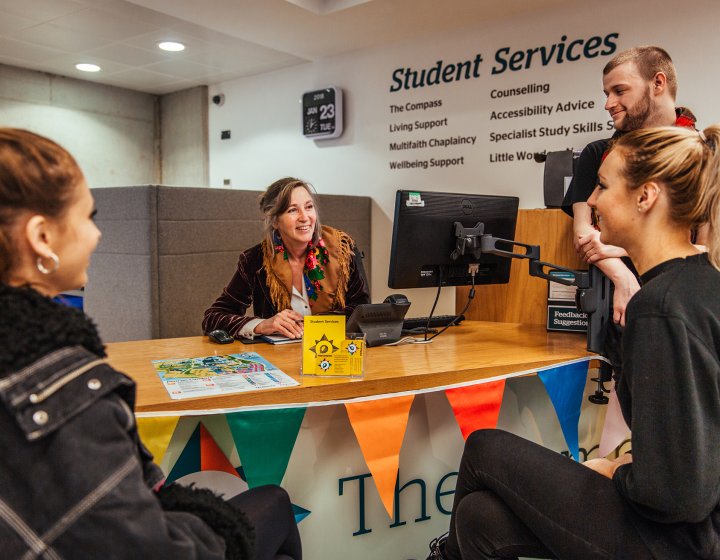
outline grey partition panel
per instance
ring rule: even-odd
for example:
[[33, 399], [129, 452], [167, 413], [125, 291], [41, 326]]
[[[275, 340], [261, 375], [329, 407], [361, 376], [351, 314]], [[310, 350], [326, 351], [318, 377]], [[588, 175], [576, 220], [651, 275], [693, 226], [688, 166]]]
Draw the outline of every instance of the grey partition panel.
[[371, 243], [371, 201], [370, 197], [333, 195], [319, 195], [319, 207], [323, 224], [329, 225], [347, 232], [353, 239], [360, 250], [365, 256], [364, 265], [368, 278], [371, 278], [371, 267], [369, 255]]
[[160, 338], [198, 335], [202, 334], [201, 324], [204, 312], [220, 294], [236, 269], [238, 252], [222, 252], [220, 253], [201, 253], [182, 255], [160, 255], [160, 265], [161, 274], [160, 307], [162, 311], [160, 318]]
[[84, 306], [86, 312], [97, 324], [102, 338], [106, 341], [131, 340], [154, 338], [158, 334], [157, 307], [157, 282], [156, 207], [156, 190], [148, 186], [93, 189], [97, 213], [97, 223], [103, 234], [97, 249], [91, 259], [88, 283], [85, 289]]
[[[218, 296], [233, 274], [239, 253], [260, 241], [263, 226], [258, 204], [259, 191], [183, 187], [139, 186], [93, 189], [98, 211], [98, 224], [103, 232], [103, 238], [92, 260], [85, 295], [85, 310], [96, 321], [105, 342], [200, 335], [203, 312]], [[370, 272], [371, 207], [369, 198], [334, 195], [320, 195], [319, 205], [323, 222], [348, 232], [365, 255], [365, 268]]]
[[164, 338], [202, 334], [201, 323], [204, 312], [220, 294], [235, 270], [239, 253], [260, 241], [262, 229], [261, 216], [257, 206], [259, 192], [222, 189], [160, 187], [158, 193], [158, 232], [160, 320], [159, 337]]

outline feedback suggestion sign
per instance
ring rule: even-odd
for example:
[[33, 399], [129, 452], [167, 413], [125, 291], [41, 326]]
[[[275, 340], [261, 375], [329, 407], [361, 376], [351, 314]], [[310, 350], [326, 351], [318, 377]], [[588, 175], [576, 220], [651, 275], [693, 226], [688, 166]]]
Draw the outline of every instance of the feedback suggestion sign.
[[[526, 49], [498, 48], [488, 61], [481, 52], [458, 62], [439, 60], [426, 68], [400, 67], [393, 70], [390, 77], [387, 133], [390, 170], [419, 170], [455, 168], [482, 161], [492, 164], [532, 160], [535, 150], [529, 147], [530, 141], [543, 139], [553, 143], [554, 149], [573, 148], [570, 136], [595, 132], [600, 137], [610, 135], [613, 128], [611, 120], [596, 119], [599, 107], [594, 98], [566, 98], [554, 90], [552, 80], [534, 80], [515, 86], [509, 78], [530, 70], [611, 56], [617, 52], [620, 33], [612, 32], [603, 36], [597, 35], [571, 39], [565, 34], [555, 43]], [[474, 82], [490, 86], [486, 101], [478, 100], [478, 111], [485, 116], [469, 126], [469, 121], [446, 86], [459, 82]], [[418, 100], [418, 92], [427, 93], [426, 99]]]

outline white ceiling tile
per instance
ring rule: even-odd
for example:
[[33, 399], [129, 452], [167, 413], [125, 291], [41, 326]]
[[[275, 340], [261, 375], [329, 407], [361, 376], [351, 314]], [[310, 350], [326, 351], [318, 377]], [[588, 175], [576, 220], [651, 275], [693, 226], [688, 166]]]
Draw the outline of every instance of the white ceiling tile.
[[25, 60], [35, 62], [41, 62], [65, 54], [61, 51], [7, 38], [0, 38], [0, 59], [5, 56], [19, 60]]
[[85, 9], [57, 19], [51, 23], [60, 27], [81, 33], [91, 33], [95, 36], [100, 36], [107, 42], [119, 41], [126, 38], [151, 32], [157, 29], [155, 25], [133, 18], [123, 17], [100, 10], [94, 9]]
[[182, 80], [184, 81], [174, 82], [169, 84], [153, 86], [146, 90], [150, 93], [153, 93], [157, 95], [162, 95], [176, 92], [195, 87], [201, 86], [206, 84], [200, 82], [189, 80]]
[[213, 48], [212, 44], [186, 34], [167, 27], [156, 31], [136, 36], [123, 42], [139, 48], [143, 48], [149, 50], [158, 50], [157, 43], [164, 41], [177, 41], [182, 43], [186, 46], [186, 50], [179, 52], [166, 54], [175, 58], [183, 58], [195, 53], [203, 52]]
[[2, 35], [37, 25], [38, 21], [27, 17], [15, 15], [11, 13], [3, 12], [0, 6], [0, 35]]
[[141, 88], [142, 87], [149, 87], [157, 85], [165, 85], [178, 82], [183, 80], [177, 77], [156, 72], [149, 71], [141, 69], [132, 69], [126, 71], [115, 73], [104, 78], [104, 83], [119, 85], [122, 84], [127, 84], [127, 87]]
[[143, 66], [161, 61], [166, 59], [166, 53], [158, 49], [151, 50], [141, 49], [122, 43], [113, 43], [113, 44], [87, 51], [84, 54], [101, 58], [130, 66]]
[[205, 79], [215, 75], [224, 74], [224, 71], [200, 64], [184, 60], [179, 60], [175, 61], [165, 61], [142, 67], [146, 70], [176, 76], [180, 79]]
[[[65, 70], [59, 73], [66, 76], [70, 76], [81, 79], [89, 79], [95, 82], [100, 75], [129, 70], [131, 66], [112, 61], [96, 56], [85, 54], [64, 54], [47, 61], [57, 67]], [[101, 67], [101, 71], [94, 73], [83, 72], [74, 68], [77, 63], [86, 63], [95, 64]]]
[[223, 48], [201, 53], [188, 57], [189, 61], [200, 63], [230, 72], [239, 71], [245, 71], [250, 67], [255, 68], [264, 65], [278, 65], [276, 64], [289, 65], [307, 62], [307, 60], [280, 52], [267, 50], [263, 52], [259, 52], [255, 49], [248, 50], [244, 49], [229, 49]]
[[72, 0], [2, 0], [2, 11], [13, 15], [20, 16], [40, 22], [50, 21], [56, 18], [64, 16], [83, 9], [82, 5]]
[[86, 7], [98, 9], [112, 15], [129, 18], [134, 18], [156, 26], [169, 26], [176, 22], [181, 21], [171, 15], [140, 6], [134, 3], [123, 0], [74, 0]]
[[100, 36], [95, 34], [90, 31], [80, 33], [76, 31], [57, 26], [51, 23], [46, 23], [16, 32], [11, 35], [13, 38], [38, 45], [48, 47], [67, 52], [76, 52], [99, 47], [108, 42]]

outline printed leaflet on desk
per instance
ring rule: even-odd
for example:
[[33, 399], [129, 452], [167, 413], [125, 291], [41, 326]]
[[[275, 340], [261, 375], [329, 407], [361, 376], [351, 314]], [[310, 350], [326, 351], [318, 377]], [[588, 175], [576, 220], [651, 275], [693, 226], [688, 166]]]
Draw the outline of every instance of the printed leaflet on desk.
[[226, 355], [152, 361], [157, 373], [172, 399], [179, 399], [204, 396], [211, 396], [265, 389], [295, 386], [300, 384], [255, 352]]

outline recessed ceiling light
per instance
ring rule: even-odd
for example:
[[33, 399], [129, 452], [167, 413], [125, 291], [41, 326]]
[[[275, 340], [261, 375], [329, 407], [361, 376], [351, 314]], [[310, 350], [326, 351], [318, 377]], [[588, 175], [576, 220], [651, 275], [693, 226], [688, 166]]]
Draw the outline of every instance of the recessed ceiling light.
[[101, 70], [101, 67], [97, 65], [88, 63], [79, 63], [75, 65], [76, 69], [77, 69], [84, 72], [97, 72]]
[[185, 50], [185, 45], [181, 43], [172, 41], [166, 41], [158, 43], [158, 47], [163, 50], [173, 52], [177, 52]]

